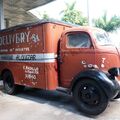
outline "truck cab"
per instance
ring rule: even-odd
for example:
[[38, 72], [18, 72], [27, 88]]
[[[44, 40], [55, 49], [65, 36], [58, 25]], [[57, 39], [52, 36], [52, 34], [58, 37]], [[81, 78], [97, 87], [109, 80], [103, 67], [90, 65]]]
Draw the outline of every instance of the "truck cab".
[[[102, 112], [107, 105], [108, 104], [106, 104], [108, 100], [116, 98], [119, 98], [119, 86], [117, 77], [119, 76], [120, 59], [119, 50], [112, 43], [107, 33], [103, 30], [97, 28], [85, 27], [81, 27], [77, 28], [72, 28], [63, 32], [63, 33], [60, 40], [60, 86], [66, 87], [67, 88], [71, 88], [73, 92], [74, 99], [81, 111], [88, 114], [94, 115], [100, 113], [101, 110]], [[102, 94], [101, 90], [103, 90], [106, 94]], [[107, 95], [107, 100], [106, 98]]]
[[120, 61], [118, 49], [114, 46], [107, 33], [103, 30], [98, 28], [88, 27], [80, 27], [76, 28], [72, 28], [64, 32], [61, 37], [60, 42], [60, 51], [61, 63], [60, 68], [61, 84], [65, 87], [71, 86], [70, 85], [70, 81], [75, 76], [81, 71], [83, 71], [87, 69], [95, 68], [100, 70], [106, 72], [111, 68], [116, 67], [120, 67]]

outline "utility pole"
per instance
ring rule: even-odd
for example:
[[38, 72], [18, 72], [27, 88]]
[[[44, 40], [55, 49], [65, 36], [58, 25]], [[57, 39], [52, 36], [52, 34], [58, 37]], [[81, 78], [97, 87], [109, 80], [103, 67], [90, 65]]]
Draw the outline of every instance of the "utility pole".
[[90, 7], [89, 0], [87, 0], [87, 12], [88, 24], [89, 26], [93, 26], [92, 25], [90, 17]]
[[3, 0], [0, 0], [0, 29], [4, 29], [5, 25], [4, 24], [4, 11], [3, 4]]

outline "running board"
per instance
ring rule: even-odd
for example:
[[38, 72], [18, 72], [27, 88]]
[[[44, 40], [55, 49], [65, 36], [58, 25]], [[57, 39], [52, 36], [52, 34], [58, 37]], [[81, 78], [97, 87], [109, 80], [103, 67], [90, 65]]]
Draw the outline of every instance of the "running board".
[[71, 94], [70, 93], [69, 89], [60, 87], [59, 86], [56, 90], [63, 93], [67, 94]]

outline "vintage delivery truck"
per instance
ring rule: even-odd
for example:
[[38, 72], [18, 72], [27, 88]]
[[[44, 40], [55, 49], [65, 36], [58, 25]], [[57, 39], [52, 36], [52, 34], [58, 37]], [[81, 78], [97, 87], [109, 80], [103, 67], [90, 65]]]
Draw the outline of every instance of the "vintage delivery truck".
[[73, 95], [75, 102], [80, 110], [86, 114], [95, 115], [99, 114], [104, 111], [108, 104], [108, 102], [116, 97], [119, 97], [119, 84], [118, 80], [120, 63], [120, 50], [111, 44], [111, 42], [106, 32], [102, 30], [97, 28], [85, 27], [80, 27], [72, 25], [67, 24], [62, 22], [46, 20], [40, 20], [42, 21], [30, 24], [21, 25], [0, 31], [0, 74], [4, 84], [4, 89], [6, 93], [11, 94], [15, 94], [18, 90], [22, 90], [26, 86], [48, 90], [55, 90], [59, 87], [66, 88], [69, 94]]

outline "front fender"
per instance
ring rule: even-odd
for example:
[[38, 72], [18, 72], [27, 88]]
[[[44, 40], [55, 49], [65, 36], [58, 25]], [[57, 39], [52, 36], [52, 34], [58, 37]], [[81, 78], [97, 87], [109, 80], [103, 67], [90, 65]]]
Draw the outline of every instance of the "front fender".
[[90, 69], [79, 73], [74, 79], [72, 82], [71, 86], [71, 90], [73, 90], [75, 85], [76, 85], [78, 81], [84, 79], [84, 78], [91, 79], [95, 80], [98, 85], [99, 83], [99, 85], [104, 92], [105, 92], [106, 96], [110, 99], [114, 98], [118, 93], [120, 91], [120, 87], [118, 82], [116, 82], [118, 81], [109, 77], [109, 73], [108, 75], [105, 73], [99, 70], [94, 69]]

